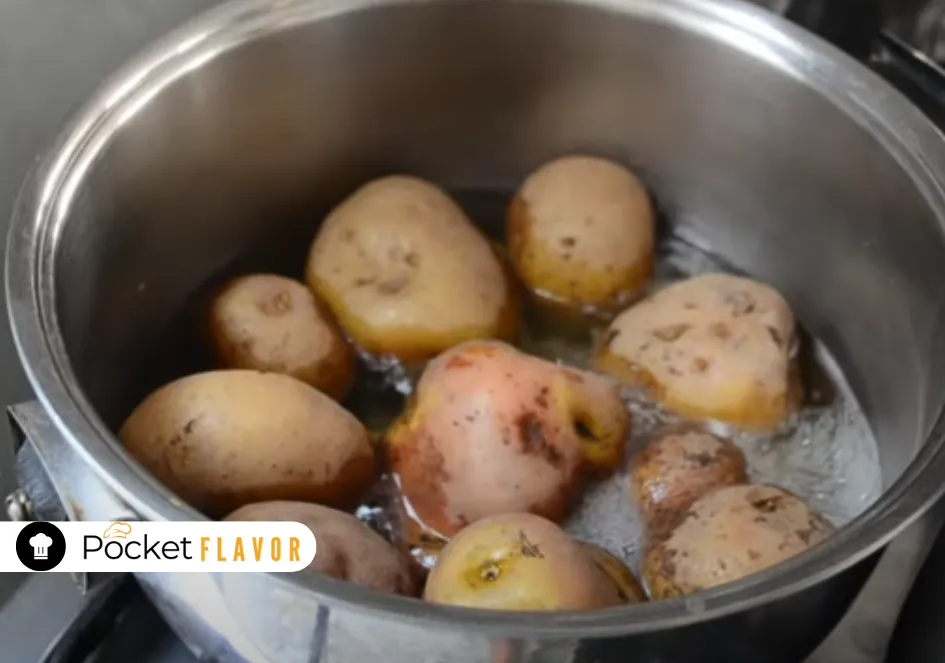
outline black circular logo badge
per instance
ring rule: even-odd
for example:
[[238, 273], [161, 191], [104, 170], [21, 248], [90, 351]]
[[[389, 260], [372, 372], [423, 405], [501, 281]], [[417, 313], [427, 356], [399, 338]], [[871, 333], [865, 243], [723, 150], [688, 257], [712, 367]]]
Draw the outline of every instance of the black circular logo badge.
[[66, 542], [63, 534], [54, 524], [47, 522], [34, 522], [25, 526], [18, 535], [16, 542], [16, 554], [20, 561], [28, 568], [34, 571], [49, 571], [59, 565], [65, 556]]

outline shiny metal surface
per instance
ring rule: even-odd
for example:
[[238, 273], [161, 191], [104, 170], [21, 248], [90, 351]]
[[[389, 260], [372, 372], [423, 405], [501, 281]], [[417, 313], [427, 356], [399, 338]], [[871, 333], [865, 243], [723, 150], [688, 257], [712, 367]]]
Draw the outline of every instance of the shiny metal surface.
[[[103, 78], [144, 45], [188, 17], [219, 2], [214, 0], [84, 0], [80, 4], [69, 0], [3, 0], [0, 4], [0, 88], [4, 91], [0, 114], [0, 233], [7, 234], [16, 194], [29, 170], [50, 146], [62, 124], [93, 91]], [[0, 401], [5, 405], [33, 397], [33, 392], [21, 369], [8, 325], [0, 327]], [[5, 495], [15, 488], [12, 450], [4, 427], [0, 427], [0, 494]], [[4, 602], [26, 574], [0, 573], [0, 603]]]
[[[137, 519], [136, 514], [114, 496], [113, 492], [92, 472], [88, 471], [71, 446], [65, 443], [41, 406], [36, 401], [11, 407], [9, 413], [18, 443], [17, 458], [17, 472], [23, 488], [21, 493], [27, 500], [35, 517], [46, 521], [91, 520], [129, 521]], [[103, 583], [111, 582], [115, 574], [97, 573], [93, 574], [69, 572], [80, 594], [85, 593]]]
[[[40, 462], [50, 482], [49, 489], [53, 490], [65, 517], [53, 518], [45, 514], [43, 519], [52, 520], [134, 520], [134, 512], [114, 496], [95, 474], [87, 472], [72, 446], [63, 442], [61, 435], [52, 423], [40, 404], [35, 401], [14, 406], [9, 409], [11, 419], [19, 432], [24, 445], [34, 445], [33, 452]], [[20, 459], [27, 450], [20, 448], [17, 452]], [[34, 490], [29, 497], [31, 502], [37, 498]], [[22, 469], [19, 476], [24, 477]], [[49, 502], [47, 497], [42, 502]]]
[[29, 521], [34, 519], [31, 502], [25, 493], [22, 489], [17, 489], [5, 498], [5, 508], [9, 520], [14, 522]]
[[728, 661], [797, 661], [833, 627], [861, 586], [879, 549], [917, 517], [942, 490], [941, 413], [945, 346], [941, 313], [945, 159], [942, 138], [907, 101], [859, 65], [785, 22], [745, 4], [696, 0], [537, 2], [257, 1], [234, 2], [169, 37], [112, 79], [76, 118], [25, 186], [8, 244], [8, 302], [19, 351], [52, 424], [83, 463], [143, 519], [199, 519], [124, 455], [108, 430], [147, 389], [148, 365], [193, 291], [254, 246], [276, 235], [290, 247], [304, 247], [324, 209], [366, 177], [390, 169], [412, 170], [460, 190], [507, 190], [540, 160], [566, 150], [585, 149], [610, 154], [640, 167], [678, 232], [704, 243], [731, 263], [779, 286], [802, 319], [839, 356], [879, 438], [888, 491], [870, 512], [814, 551], [766, 573], [697, 597], [590, 614], [512, 615], [451, 610], [371, 593], [326, 579], [228, 574], [183, 578], [158, 574], [140, 578], [160, 609], [191, 646], [214, 652], [221, 660], [338, 662], [381, 656], [398, 661], [622, 661], [631, 650], [641, 661], [714, 661], [723, 640]]
[[[804, 663], [916, 663], [911, 658], [900, 661], [885, 661], [887, 644], [895, 626], [900, 607], [941, 523], [943, 514], [940, 507], [935, 513], [929, 513], [904, 532], [891, 543], [875, 571], [850, 610], [829, 637]], [[148, 605], [133, 605], [112, 636], [104, 641], [87, 663], [123, 663], [132, 659], [137, 663], [198, 663], [196, 659], [167, 628]], [[36, 614], [43, 614], [37, 605]]]

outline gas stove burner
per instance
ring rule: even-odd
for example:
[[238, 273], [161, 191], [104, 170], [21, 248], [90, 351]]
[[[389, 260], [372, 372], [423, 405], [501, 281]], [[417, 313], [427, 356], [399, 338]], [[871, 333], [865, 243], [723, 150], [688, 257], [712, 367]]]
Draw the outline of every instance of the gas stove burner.
[[945, 0], [936, 0], [917, 2], [913, 0], [898, 0], [890, 4], [889, 29], [935, 62], [945, 62]]
[[[130, 661], [137, 663], [221, 663], [209, 657], [199, 658], [194, 656], [180, 640], [176, 638], [141, 592], [137, 590], [129, 598], [124, 608], [118, 615], [108, 636], [88, 655], [80, 659], [76, 659], [75, 663], [116, 663]], [[62, 663], [74, 663], [68, 660]]]

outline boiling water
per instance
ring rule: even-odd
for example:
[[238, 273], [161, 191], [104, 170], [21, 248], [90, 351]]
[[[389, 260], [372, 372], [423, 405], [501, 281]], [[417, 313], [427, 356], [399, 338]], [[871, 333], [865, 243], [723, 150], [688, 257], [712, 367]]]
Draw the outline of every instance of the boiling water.
[[[825, 348], [813, 339], [803, 340], [800, 359], [805, 378], [806, 404], [779, 430], [770, 434], [745, 434], [715, 422], [706, 422], [709, 429], [734, 441], [745, 453], [752, 481], [774, 484], [792, 491], [836, 525], [843, 525], [864, 511], [881, 493], [882, 481], [877, 446], [863, 414], [837, 366]], [[564, 526], [575, 538], [596, 543], [620, 558], [632, 568], [638, 570], [643, 544], [643, 522], [630, 497], [625, 469], [604, 481], [590, 486]], [[365, 358], [375, 374], [360, 388], [366, 391], [352, 402], [368, 405], [355, 411], [370, 429], [380, 432], [402, 407], [402, 394], [409, 394], [414, 378], [399, 367], [381, 364]], [[651, 292], [685, 277], [712, 271], [726, 271], [724, 264], [678, 239], [672, 239], [662, 245], [659, 266]], [[589, 368], [593, 339], [576, 340], [548, 334], [545, 330], [527, 325], [518, 346], [525, 352], [579, 368]], [[624, 389], [623, 399], [631, 415], [631, 433], [627, 439], [627, 460], [662, 428], [680, 421], [636, 390]], [[389, 478], [381, 483], [374, 499], [357, 511], [361, 518], [390, 537], [396, 538], [396, 528], [383, 504], [389, 500], [392, 490]], [[428, 565], [432, 560], [421, 558]]]
[[[828, 350], [802, 333], [799, 354], [807, 403], [780, 431], [767, 435], [747, 435], [710, 422], [709, 427], [732, 439], [745, 452], [752, 480], [774, 484], [792, 491], [839, 527], [860, 514], [881, 494], [882, 482], [877, 446], [858, 404]], [[113, 413], [116, 424], [154, 387], [188, 374], [216, 367], [199, 330], [204, 329], [206, 307], [220, 286], [236, 274], [276, 272], [298, 279], [310, 238], [309, 211], [297, 234], [291, 234], [256, 252], [241, 257], [204, 286], [174, 320], [156, 353], [136, 372], [148, 377], [123, 393], [127, 401]], [[605, 481], [588, 487], [565, 527], [574, 537], [599, 544], [637, 570], [643, 542], [642, 522], [630, 497], [625, 469]], [[408, 370], [394, 362], [362, 356], [358, 380], [344, 404], [377, 438], [401, 411], [420, 371]], [[661, 243], [657, 274], [651, 292], [691, 275], [715, 271], [732, 271], [709, 254], [673, 237]], [[580, 368], [588, 368], [594, 338], [566, 338], [540, 325], [526, 324], [519, 345], [525, 352]], [[452, 191], [455, 198], [477, 224], [499, 244], [503, 238], [508, 191]], [[623, 397], [632, 419], [626, 459], [638, 451], [658, 429], [677, 421], [641, 394], [627, 389]], [[362, 520], [396, 543], [399, 529], [390, 506], [395, 492], [390, 477], [383, 477], [356, 513]]]

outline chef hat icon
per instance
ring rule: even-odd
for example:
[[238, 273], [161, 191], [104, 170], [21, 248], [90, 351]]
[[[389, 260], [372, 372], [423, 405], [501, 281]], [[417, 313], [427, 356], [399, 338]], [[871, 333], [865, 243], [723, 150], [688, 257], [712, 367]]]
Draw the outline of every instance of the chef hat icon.
[[30, 538], [28, 542], [33, 549], [33, 554], [35, 560], [48, 559], [48, 548], [52, 545], [53, 541], [50, 537], [43, 533], [39, 533]]
[[115, 522], [111, 525], [110, 525], [104, 533], [104, 538], [121, 539], [126, 539], [127, 535], [131, 533], [132, 527], [128, 523], [122, 522]]

